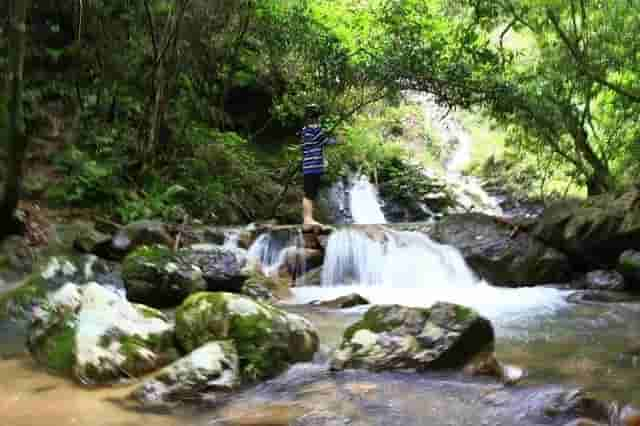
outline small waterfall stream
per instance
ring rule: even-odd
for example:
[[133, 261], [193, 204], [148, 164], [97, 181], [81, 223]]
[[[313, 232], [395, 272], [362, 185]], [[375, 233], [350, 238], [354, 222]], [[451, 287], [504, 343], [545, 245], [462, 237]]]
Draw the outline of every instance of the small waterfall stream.
[[370, 182], [366, 176], [361, 176], [353, 180], [353, 185], [350, 192], [350, 207], [353, 220], [355, 224], [383, 224], [387, 223], [384, 215], [381, 206], [376, 187]]
[[323, 270], [321, 287], [299, 287], [294, 289], [295, 303], [308, 303], [315, 300], [328, 300], [351, 293], [358, 293], [374, 304], [397, 304], [427, 307], [438, 301], [456, 303], [472, 307], [491, 319], [506, 319], [513, 321], [523, 317], [529, 317], [551, 312], [567, 305], [564, 292], [556, 289], [540, 287], [512, 289], [494, 287], [476, 277], [466, 263], [458, 250], [449, 246], [438, 244], [425, 235], [411, 232], [397, 232], [379, 227], [342, 229], [333, 233], [328, 242]]

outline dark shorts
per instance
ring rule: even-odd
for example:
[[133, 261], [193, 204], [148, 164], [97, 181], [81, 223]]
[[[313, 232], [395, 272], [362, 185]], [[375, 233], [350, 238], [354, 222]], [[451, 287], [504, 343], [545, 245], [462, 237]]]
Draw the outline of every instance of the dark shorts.
[[304, 177], [304, 196], [308, 199], [313, 200], [317, 197], [321, 184], [322, 174], [305, 174]]

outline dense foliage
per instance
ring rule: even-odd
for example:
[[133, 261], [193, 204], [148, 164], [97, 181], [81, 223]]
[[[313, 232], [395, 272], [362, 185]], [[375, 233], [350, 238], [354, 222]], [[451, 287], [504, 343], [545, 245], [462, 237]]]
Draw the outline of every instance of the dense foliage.
[[[518, 152], [536, 156], [537, 175], [559, 174], [594, 193], [617, 189], [636, 182], [640, 173], [639, 127], [635, 120], [640, 104], [638, 37], [639, 1], [474, 0], [139, 0], [79, 1], [33, 0], [28, 10], [23, 102], [30, 145], [26, 162], [25, 196], [45, 196], [48, 201], [100, 210], [121, 223], [148, 216], [180, 221], [190, 217], [226, 223], [271, 219], [298, 221], [297, 200], [301, 195], [296, 131], [301, 127], [304, 105], [313, 102], [323, 107], [325, 126], [347, 142], [332, 153], [333, 175], [356, 168], [376, 178], [383, 165], [411, 157], [412, 149], [394, 142], [393, 108], [404, 89], [433, 93], [439, 102], [451, 106], [478, 107], [506, 131], [506, 144]], [[5, 79], [10, 65], [9, 20], [0, 21], [0, 76]], [[0, 96], [0, 126], [5, 129], [9, 94], [5, 89]], [[0, 5], [0, 16], [10, 16], [7, 6]]]

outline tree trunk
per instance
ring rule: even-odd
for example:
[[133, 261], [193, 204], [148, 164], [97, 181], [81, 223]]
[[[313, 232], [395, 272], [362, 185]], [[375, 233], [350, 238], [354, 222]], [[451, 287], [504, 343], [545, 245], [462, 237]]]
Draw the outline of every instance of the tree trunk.
[[588, 195], [598, 195], [610, 191], [612, 187], [613, 178], [607, 164], [598, 157], [588, 142], [588, 134], [582, 127], [577, 127], [573, 133], [573, 137], [577, 148], [584, 159], [593, 170], [587, 178], [587, 185]]
[[24, 61], [26, 46], [26, 19], [29, 0], [10, 0], [10, 40], [9, 45], [13, 47], [9, 50], [8, 103], [8, 113], [7, 144], [8, 149], [7, 164], [7, 180], [5, 184], [3, 200], [0, 204], [0, 239], [14, 233], [19, 233], [21, 230], [18, 222], [14, 216], [18, 204], [23, 171], [23, 163], [25, 155], [27, 142], [25, 131], [22, 103]]

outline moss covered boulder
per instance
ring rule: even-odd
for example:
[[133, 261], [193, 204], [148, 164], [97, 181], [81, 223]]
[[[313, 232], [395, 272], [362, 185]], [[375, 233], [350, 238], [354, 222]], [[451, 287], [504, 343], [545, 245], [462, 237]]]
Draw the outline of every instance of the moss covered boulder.
[[236, 389], [240, 385], [239, 360], [234, 344], [230, 341], [218, 341], [208, 343], [163, 369], [152, 377], [144, 382], [134, 390], [131, 396], [145, 407], [163, 407], [181, 402], [213, 401], [220, 394], [225, 394]]
[[81, 284], [91, 281], [97, 282], [114, 287], [119, 287], [118, 277], [114, 275], [112, 266], [92, 255], [84, 255], [82, 256], [68, 257], [60, 256], [50, 258], [41, 271], [32, 274], [14, 289], [0, 295], [0, 319], [23, 320], [29, 320], [34, 307], [45, 300], [47, 293], [58, 289], [69, 282]]
[[123, 277], [127, 290], [127, 296], [132, 301], [160, 308], [177, 306], [188, 296], [193, 293], [207, 290], [214, 291], [240, 292], [249, 275], [247, 268], [246, 250], [206, 244], [201, 244], [175, 251], [161, 245], [140, 247], [126, 257], [123, 263]]
[[458, 305], [443, 303], [438, 303], [429, 309], [411, 308], [397, 305], [375, 306], [369, 309], [361, 321], [357, 322], [345, 331], [341, 345], [332, 355], [331, 367], [334, 371], [349, 368], [362, 368], [376, 371], [405, 369], [421, 371], [432, 369], [455, 368], [462, 367], [478, 354], [492, 349], [494, 342], [494, 332], [490, 322], [471, 309]]
[[493, 284], [499, 286], [520, 286], [566, 282], [571, 278], [571, 268], [568, 257], [557, 249], [547, 246], [519, 228], [513, 227], [490, 216], [473, 213], [447, 216], [438, 222], [430, 234], [438, 242], [454, 246], [462, 252], [463, 256], [476, 273]]
[[177, 306], [189, 295], [197, 292], [206, 290], [207, 285], [204, 279], [202, 270], [196, 265], [186, 261], [180, 253], [176, 253], [164, 246], [144, 246], [137, 249], [126, 257], [123, 263], [122, 273], [127, 292], [127, 297], [130, 301], [160, 308]]
[[283, 371], [290, 363], [310, 361], [318, 348], [318, 335], [312, 324], [301, 316], [285, 312], [270, 305], [236, 294], [219, 292], [215, 293], [200, 293], [190, 296], [176, 312], [176, 334], [181, 347], [186, 351], [191, 351], [211, 341], [232, 340], [237, 348], [243, 380], [250, 381], [272, 377]]
[[591, 265], [614, 266], [622, 252], [632, 249], [640, 251], [640, 190], [635, 190], [620, 195], [608, 194], [592, 197], [580, 202], [563, 202], [548, 207], [543, 214], [534, 230], [534, 234], [540, 239], [550, 245], [570, 255], [572, 262], [583, 267]]
[[141, 376], [166, 365], [178, 357], [174, 342], [174, 329], [161, 312], [148, 307], [133, 305], [117, 293], [96, 283], [91, 283], [82, 287], [69, 283], [56, 291], [49, 293], [46, 300], [36, 307], [29, 330], [28, 347], [36, 360], [53, 371], [70, 375], [82, 383], [89, 384], [108, 383], [128, 378]]

